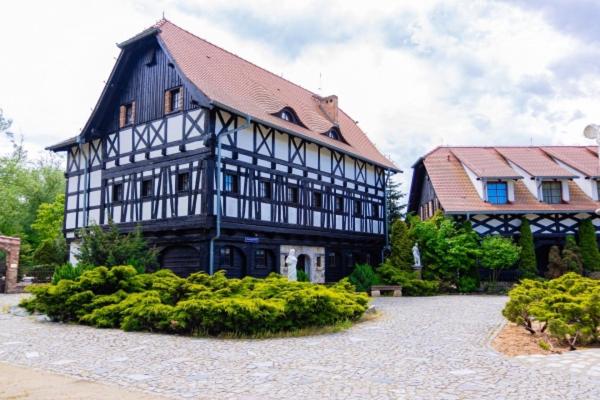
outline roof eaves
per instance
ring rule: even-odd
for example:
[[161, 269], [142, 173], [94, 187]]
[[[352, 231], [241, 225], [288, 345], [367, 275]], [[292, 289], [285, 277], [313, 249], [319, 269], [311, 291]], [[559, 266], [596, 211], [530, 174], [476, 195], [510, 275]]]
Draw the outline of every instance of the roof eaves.
[[147, 29], [129, 39], [126, 40], [120, 43], [116, 43], [118, 48], [123, 49], [128, 46], [138, 41], [150, 36], [154, 35], [159, 32], [160, 32], [160, 29], [156, 27], [151, 27]]
[[79, 136], [75, 136], [75, 137], [70, 138], [53, 145], [49, 146], [44, 149], [55, 152], [65, 150], [72, 145], [77, 143]]

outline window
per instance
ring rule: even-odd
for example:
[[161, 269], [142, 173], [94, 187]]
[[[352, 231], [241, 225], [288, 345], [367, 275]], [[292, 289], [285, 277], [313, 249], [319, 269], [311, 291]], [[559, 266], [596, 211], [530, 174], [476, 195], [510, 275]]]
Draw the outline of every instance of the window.
[[223, 266], [233, 266], [233, 252], [231, 246], [221, 247], [219, 254], [220, 256], [220, 265]]
[[271, 183], [267, 181], [259, 181], [259, 197], [263, 199], [271, 199]]
[[132, 125], [134, 123], [135, 113], [135, 102], [125, 104], [121, 105], [120, 109], [119, 118], [119, 127], [122, 128], [126, 126]]
[[165, 114], [176, 112], [181, 110], [183, 105], [183, 91], [181, 86], [176, 88], [170, 89], [165, 92]]
[[362, 202], [359, 200], [354, 200], [354, 215], [357, 216], [362, 216]]
[[141, 194], [142, 197], [145, 198], [151, 197], [153, 193], [153, 182], [152, 178], [148, 179], [145, 179], [142, 181]]
[[326, 134], [329, 138], [331, 138], [335, 140], [340, 140], [341, 135], [340, 135], [339, 131], [335, 128], [331, 128]]
[[332, 252], [328, 254], [327, 263], [327, 268], [335, 268], [336, 264], [336, 259], [335, 254], [336, 253]]
[[267, 264], [266, 251], [263, 249], [259, 249], [255, 251], [255, 267], [260, 268], [266, 268]]
[[293, 118], [292, 114], [289, 111], [285, 110], [280, 113], [281, 120], [282, 119], [289, 122], [293, 122]]
[[234, 193], [238, 193], [238, 180], [236, 175], [230, 173], [226, 173], [225, 175], [224, 173], [223, 184], [223, 188], [225, 192]]
[[287, 195], [286, 200], [291, 203], [297, 203], [298, 201], [298, 188], [296, 187], [288, 187], [287, 190]]
[[313, 195], [313, 207], [317, 208], [321, 208], [322, 206], [322, 193], [318, 192], [314, 192]]
[[507, 182], [487, 182], [487, 200], [492, 204], [505, 204], [508, 202], [507, 193]]
[[123, 184], [119, 183], [120, 184], [114, 184], [113, 187], [112, 194], [113, 194], [112, 198], [113, 202], [119, 202], [123, 201]]
[[344, 206], [344, 200], [342, 196], [336, 196], [335, 199], [335, 212], [339, 213], [343, 212]]
[[177, 188], [178, 192], [187, 191], [189, 187], [189, 173], [185, 172], [183, 173], [179, 173], [177, 176]]
[[379, 218], [380, 211], [379, 204], [377, 203], [373, 203], [372, 206], [372, 218]]
[[562, 193], [561, 182], [555, 181], [550, 181], [546, 182], [542, 182], [542, 191], [543, 201], [549, 204], [558, 204], [562, 202]]

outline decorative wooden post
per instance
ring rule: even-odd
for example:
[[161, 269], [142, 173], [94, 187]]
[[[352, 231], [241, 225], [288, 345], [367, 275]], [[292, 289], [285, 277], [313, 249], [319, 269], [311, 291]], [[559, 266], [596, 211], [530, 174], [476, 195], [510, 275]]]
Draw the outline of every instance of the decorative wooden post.
[[6, 264], [5, 287], [5, 293], [13, 293], [17, 292], [17, 286], [18, 266], [20, 247], [20, 238], [3, 236], [0, 236], [0, 250], [6, 251]]

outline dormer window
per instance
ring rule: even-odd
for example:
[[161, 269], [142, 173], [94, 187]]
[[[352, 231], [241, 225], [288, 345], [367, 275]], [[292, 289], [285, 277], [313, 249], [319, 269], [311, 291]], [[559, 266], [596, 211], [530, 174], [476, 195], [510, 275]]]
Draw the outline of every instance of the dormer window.
[[487, 199], [489, 203], [494, 204], [506, 204], [508, 201], [508, 190], [506, 182], [487, 182]]
[[335, 140], [340, 140], [340, 136], [338, 131], [337, 130], [332, 128], [327, 132], [327, 136]]
[[550, 204], [558, 204], [562, 203], [562, 185], [560, 181], [546, 181], [542, 183], [542, 194], [544, 202]]
[[284, 120], [289, 122], [293, 122], [293, 116], [289, 111], [285, 110], [283, 110], [280, 114], [280, 118]]
[[271, 114], [285, 121], [301, 126], [306, 127], [302, 123], [293, 109], [289, 107], [286, 107], [277, 113]]

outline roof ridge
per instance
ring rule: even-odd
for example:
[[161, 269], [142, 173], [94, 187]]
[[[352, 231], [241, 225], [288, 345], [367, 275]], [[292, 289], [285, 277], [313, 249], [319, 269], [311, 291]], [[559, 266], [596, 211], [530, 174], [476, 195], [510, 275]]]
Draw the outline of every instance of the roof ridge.
[[[301, 85], [296, 83], [265, 68], [260, 66], [255, 63], [220, 46], [208, 40], [203, 38], [176, 24], [166, 19], [162, 19], [157, 23], [156, 27], [159, 28], [166, 23], [168, 23], [192, 36], [233, 56], [259, 69], [260, 69], [277, 78], [287, 82], [309, 93], [314, 96], [324, 97], [306, 88]], [[343, 110], [339, 109], [341, 111], [348, 116]]]

